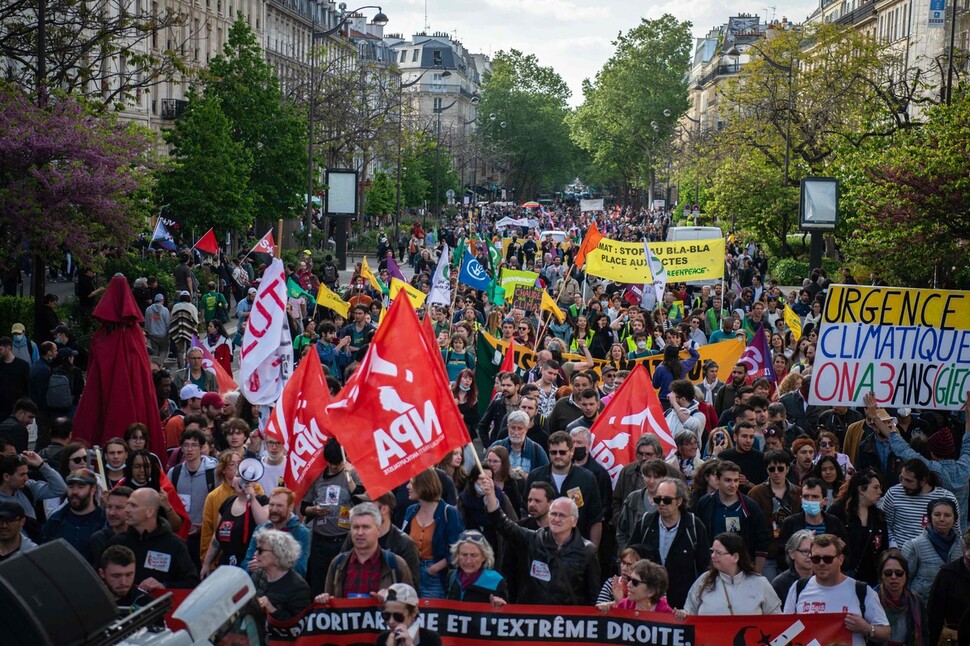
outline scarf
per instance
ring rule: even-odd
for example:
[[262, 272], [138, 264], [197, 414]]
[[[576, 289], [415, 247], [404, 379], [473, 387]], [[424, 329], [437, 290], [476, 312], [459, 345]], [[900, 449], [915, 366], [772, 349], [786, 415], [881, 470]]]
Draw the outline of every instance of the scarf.
[[221, 335], [217, 332], [213, 333], [207, 333], [207, 338], [209, 345], [215, 345], [218, 341]]
[[922, 646], [922, 631], [921, 622], [922, 618], [914, 596], [908, 589], [904, 588], [901, 595], [897, 600], [891, 597], [884, 586], [880, 585], [878, 589], [879, 600], [885, 611], [891, 625], [895, 624], [900, 617], [906, 615], [910, 625], [908, 638], [912, 640], [913, 646]]
[[946, 536], [942, 535], [931, 527], [927, 527], [927, 536], [931, 545], [943, 563], [949, 562], [949, 554], [954, 542], [956, 539], [956, 533], [951, 529]]
[[481, 575], [484, 570], [484, 568], [472, 573], [468, 574], [460, 570], [458, 572], [458, 581], [462, 590], [466, 590], [473, 584], [474, 584]]

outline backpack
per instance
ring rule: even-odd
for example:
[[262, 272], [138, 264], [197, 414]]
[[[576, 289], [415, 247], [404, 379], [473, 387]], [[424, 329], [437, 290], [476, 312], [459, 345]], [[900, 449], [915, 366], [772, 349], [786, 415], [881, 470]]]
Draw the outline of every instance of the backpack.
[[[205, 476], [207, 489], [210, 493], [215, 487], [215, 468], [205, 469]], [[177, 490], [179, 480], [185, 466], [184, 463], [179, 463], [173, 470], [171, 480], [173, 487]]]
[[73, 403], [73, 397], [70, 380], [66, 373], [59, 371], [55, 371], [51, 373], [46, 399], [47, 406], [51, 408], [62, 409], [71, 407]]
[[[866, 609], [865, 600], [867, 593], [867, 585], [864, 581], [855, 580], [855, 589], [860, 607], [860, 615], [864, 618]], [[795, 585], [795, 598], [794, 600], [796, 604], [801, 593], [807, 585], [811, 577], [806, 577], [798, 580]]]
[[336, 266], [330, 263], [324, 265], [323, 269], [323, 273], [324, 283], [329, 284], [334, 284], [338, 281], [339, 275]]

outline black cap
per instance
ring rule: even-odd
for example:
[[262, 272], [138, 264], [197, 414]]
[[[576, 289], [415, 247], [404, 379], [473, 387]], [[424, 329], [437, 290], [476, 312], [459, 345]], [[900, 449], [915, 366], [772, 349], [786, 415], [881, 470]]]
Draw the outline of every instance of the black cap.
[[24, 509], [19, 503], [10, 501], [0, 502], [0, 519], [9, 520], [23, 518], [26, 516]]
[[63, 325], [59, 325], [52, 330], [51, 329], [51, 334], [55, 334], [54, 335], [62, 333], [68, 335], [70, 334], [70, 330], [67, 326]]

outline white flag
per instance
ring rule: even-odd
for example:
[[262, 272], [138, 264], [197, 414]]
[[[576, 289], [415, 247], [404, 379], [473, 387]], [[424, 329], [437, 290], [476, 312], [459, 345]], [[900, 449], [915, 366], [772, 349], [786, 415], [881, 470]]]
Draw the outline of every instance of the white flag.
[[275, 257], [273, 262], [265, 271], [260, 282], [256, 299], [251, 310], [241, 349], [240, 374], [239, 384], [241, 392], [251, 404], [272, 404], [278, 400], [285, 384], [293, 369], [293, 350], [286, 312], [288, 294], [283, 262]]
[[662, 303], [667, 281], [666, 271], [664, 266], [657, 256], [650, 249], [646, 239], [644, 239], [644, 248], [649, 267], [653, 280], [653, 285], [657, 303]]
[[427, 300], [429, 304], [441, 304], [448, 305], [451, 301], [451, 291], [449, 269], [450, 252], [447, 244], [444, 244], [440, 257], [435, 270], [429, 295]]

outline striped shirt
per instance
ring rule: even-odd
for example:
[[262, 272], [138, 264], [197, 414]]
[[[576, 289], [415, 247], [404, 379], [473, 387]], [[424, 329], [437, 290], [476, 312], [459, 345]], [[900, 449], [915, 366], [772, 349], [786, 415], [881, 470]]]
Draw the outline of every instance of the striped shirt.
[[[938, 487], [927, 493], [923, 493], [913, 496], [906, 493], [900, 483], [891, 487], [880, 501], [879, 506], [885, 514], [889, 537], [889, 546], [902, 548], [908, 541], [920, 535], [923, 529], [928, 524], [927, 509], [929, 502], [938, 498], [946, 498], [957, 504], [954, 494], [943, 487]], [[955, 528], [957, 535], [961, 534], [958, 518]]]

